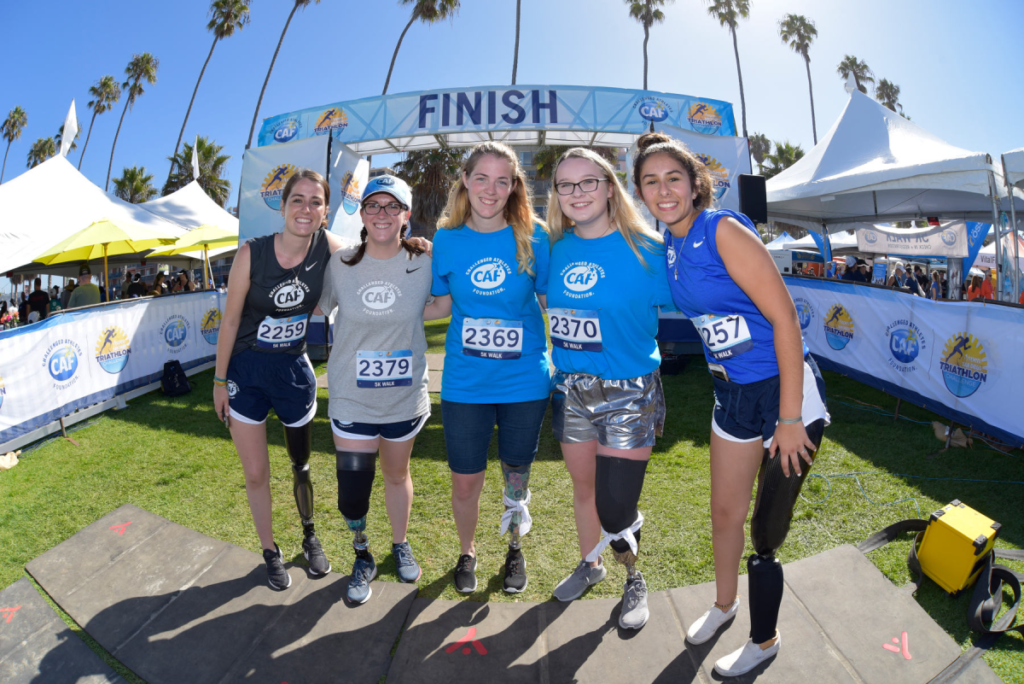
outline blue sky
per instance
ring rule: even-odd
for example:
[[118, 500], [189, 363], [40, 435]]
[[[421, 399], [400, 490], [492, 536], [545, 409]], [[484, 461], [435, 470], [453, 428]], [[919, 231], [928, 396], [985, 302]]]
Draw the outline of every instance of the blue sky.
[[[837, 118], [847, 98], [835, 69], [844, 54], [853, 54], [902, 88], [901, 101], [915, 123], [958, 146], [995, 155], [1024, 145], [1020, 122], [1024, 96], [1012, 69], [1023, 62], [1024, 46], [1013, 32], [1024, 24], [1024, 2], [993, 0], [979, 13], [975, 4], [945, 0], [752, 0], [752, 18], [739, 24], [738, 39], [744, 79], [749, 131], [812, 148], [806, 73], [801, 58], [778, 39], [777, 21], [789, 11], [815, 20], [819, 35], [810, 52], [819, 138]], [[68, 157], [76, 166], [89, 122], [88, 87], [106, 73], [120, 79], [133, 53], [149, 51], [160, 59], [158, 78], [125, 119], [113, 165], [114, 177], [126, 166], [145, 165], [161, 186], [193, 87], [213, 38], [205, 29], [209, 0], [96, 0], [5, 3], [0, 54], [5, 71], [0, 92], [0, 116], [20, 104], [30, 119], [21, 139], [11, 147], [5, 181], [25, 171], [25, 157], [33, 140], [56, 134], [74, 97], [83, 129], [79, 148]], [[296, 109], [380, 94], [394, 46], [410, 11], [395, 0], [325, 0], [296, 14], [283, 45], [260, 112], [260, 119]], [[519, 84], [575, 84], [641, 88], [643, 28], [628, 18], [623, 0], [522, 0]], [[508, 83], [511, 77], [515, 0], [463, 0], [461, 13], [450, 24], [414, 25], [405, 38], [389, 89], [393, 93], [448, 87]], [[184, 138], [198, 134], [210, 136], [232, 156], [227, 175], [236, 191], [246, 137], [266, 70], [292, 3], [285, 0], [254, 0], [251, 25], [217, 47], [198, 94]], [[729, 32], [707, 16], [703, 0], [675, 0], [664, 9], [668, 19], [651, 33], [649, 88], [732, 101], [739, 117], [739, 90]], [[98, 118], [81, 171], [102, 187], [122, 104]]]

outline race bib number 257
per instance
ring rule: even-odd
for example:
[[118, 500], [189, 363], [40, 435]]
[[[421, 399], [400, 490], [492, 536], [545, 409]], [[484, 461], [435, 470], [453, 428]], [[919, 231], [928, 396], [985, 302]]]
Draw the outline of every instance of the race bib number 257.
[[691, 319], [700, 334], [707, 349], [715, 360], [729, 359], [752, 349], [753, 345], [748, 326], [743, 316], [739, 315], [731, 315], [723, 316], [710, 314]]

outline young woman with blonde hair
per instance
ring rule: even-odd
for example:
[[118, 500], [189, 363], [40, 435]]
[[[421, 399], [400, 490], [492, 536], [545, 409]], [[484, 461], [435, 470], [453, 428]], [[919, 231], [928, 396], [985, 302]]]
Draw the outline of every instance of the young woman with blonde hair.
[[474, 539], [490, 441], [496, 423], [498, 427], [498, 453], [503, 474], [505, 511], [501, 523], [501, 533], [511, 530], [511, 540], [505, 563], [503, 588], [509, 593], [521, 593], [527, 586], [525, 560], [519, 542], [533, 524], [528, 511], [530, 470], [538, 449], [540, 428], [550, 395], [550, 368], [540, 303], [547, 286], [549, 243], [547, 230], [533, 213], [530, 190], [515, 153], [503, 143], [487, 142], [473, 148], [451, 193], [434, 241], [432, 294], [437, 298], [436, 306], [449, 308], [452, 318], [447, 334], [441, 398], [444, 432], [453, 485], [452, 506], [462, 549], [453, 575], [457, 591], [471, 594], [477, 587]]
[[672, 299], [666, 282], [663, 239], [647, 225], [623, 189], [609, 163], [591, 150], [576, 147], [565, 152], [555, 166], [549, 206], [549, 225], [552, 237], [548, 309], [554, 363], [560, 374], [552, 425], [574, 485], [574, 511], [582, 558], [573, 573], [555, 588], [554, 597], [570, 602], [607, 575], [599, 553], [610, 543], [614, 557], [628, 569], [619, 621], [621, 628], [641, 629], [649, 617], [646, 581], [636, 567], [643, 517], [637, 507], [653, 445], [663, 426], [666, 411], [659, 370], [661, 359], [657, 343], [658, 307], [671, 307]]

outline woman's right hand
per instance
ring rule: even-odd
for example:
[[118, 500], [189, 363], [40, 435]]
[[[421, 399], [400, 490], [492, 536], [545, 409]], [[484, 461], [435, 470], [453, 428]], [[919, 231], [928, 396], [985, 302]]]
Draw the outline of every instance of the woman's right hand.
[[229, 410], [229, 397], [227, 387], [224, 386], [214, 385], [213, 396], [215, 412], [219, 420], [222, 420], [226, 426], [230, 428]]

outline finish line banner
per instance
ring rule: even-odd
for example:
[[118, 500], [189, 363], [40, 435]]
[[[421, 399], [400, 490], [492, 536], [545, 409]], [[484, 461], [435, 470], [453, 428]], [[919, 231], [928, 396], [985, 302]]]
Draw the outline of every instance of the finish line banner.
[[163, 297], [136, 299], [87, 310], [52, 316], [37, 324], [0, 332], [0, 445], [84, 408], [160, 379], [165, 361], [178, 360], [186, 369], [214, 360], [225, 295], [215, 292], [202, 292]]
[[809, 348], [824, 369], [835, 371], [1019, 447], [1024, 444], [1024, 423], [1020, 419], [1020, 389], [1024, 384], [1024, 368], [1020, 361], [1020, 351], [1024, 346], [1024, 309], [971, 302], [936, 302], [904, 293], [842, 282], [784, 277], [799, 315], [802, 333]]
[[511, 87], [485, 87], [426, 91], [367, 98], [305, 109], [264, 119], [258, 139], [260, 147], [313, 137], [331, 135], [337, 141], [348, 144], [388, 139], [494, 131], [567, 131], [642, 134], [654, 123], [662, 123], [707, 135], [736, 136], [732, 105], [725, 101], [650, 91], [595, 87], [547, 85], [522, 85]]

